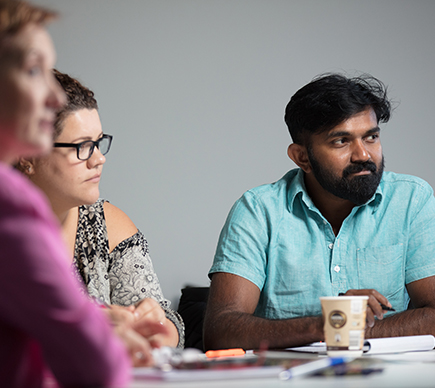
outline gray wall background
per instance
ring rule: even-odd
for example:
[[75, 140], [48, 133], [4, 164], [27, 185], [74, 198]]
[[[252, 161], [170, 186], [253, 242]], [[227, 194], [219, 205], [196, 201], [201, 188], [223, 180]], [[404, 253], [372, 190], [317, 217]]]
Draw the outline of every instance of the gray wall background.
[[204, 286], [209, 284], [207, 273], [211, 265], [219, 233], [232, 204], [243, 192], [252, 187], [277, 180], [294, 166], [285, 153], [290, 140], [283, 118], [284, 109], [292, 94], [319, 73], [332, 71], [367, 72], [379, 78], [389, 86], [390, 96], [399, 103], [389, 123], [381, 128], [387, 170], [420, 176], [435, 187], [434, 155], [435, 135], [433, 122], [435, 109], [435, 1], [431, 0], [77, 0], [38, 0], [34, 2], [61, 12], [61, 19], [50, 26], [58, 55], [58, 68], [76, 77], [95, 91], [105, 132], [114, 135], [114, 144], [108, 156], [101, 185], [101, 195], [126, 212], [148, 239], [151, 255], [165, 295], [177, 305], [181, 288], [186, 284]]

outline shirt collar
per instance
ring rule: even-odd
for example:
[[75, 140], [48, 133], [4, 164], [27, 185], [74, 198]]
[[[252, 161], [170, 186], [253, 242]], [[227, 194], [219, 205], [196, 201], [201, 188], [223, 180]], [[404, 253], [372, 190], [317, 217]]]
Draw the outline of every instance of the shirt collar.
[[[288, 208], [290, 212], [293, 212], [293, 208], [295, 199], [299, 196], [309, 209], [317, 209], [307, 192], [304, 180], [304, 174], [303, 170], [299, 168], [290, 171], [287, 175], [290, 179], [288, 179]], [[377, 210], [381, 202], [383, 197], [382, 186], [383, 177], [380, 183], [377, 188], [375, 193], [371, 199], [363, 205], [357, 207], [362, 207], [366, 206], [372, 208], [373, 214]]]

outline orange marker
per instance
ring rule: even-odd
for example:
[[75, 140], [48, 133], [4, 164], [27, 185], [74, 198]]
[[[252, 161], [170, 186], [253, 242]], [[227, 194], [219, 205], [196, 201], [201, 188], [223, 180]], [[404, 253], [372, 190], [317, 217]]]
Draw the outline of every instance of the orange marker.
[[244, 350], [240, 348], [235, 348], [233, 349], [212, 350], [207, 351], [205, 354], [208, 358], [227, 357], [237, 356], [241, 356], [245, 354]]

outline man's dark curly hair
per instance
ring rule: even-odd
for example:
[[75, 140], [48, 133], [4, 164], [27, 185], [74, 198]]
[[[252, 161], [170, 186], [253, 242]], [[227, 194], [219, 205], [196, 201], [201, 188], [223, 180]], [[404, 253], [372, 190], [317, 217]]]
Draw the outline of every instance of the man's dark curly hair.
[[57, 112], [57, 116], [54, 125], [54, 137], [55, 139], [62, 133], [64, 122], [70, 113], [83, 109], [93, 110], [94, 109], [98, 110], [97, 102], [92, 91], [75, 79], [64, 73], [62, 73], [55, 69], [53, 69], [53, 74], [65, 92], [67, 97], [67, 103]]
[[362, 75], [358, 77], [350, 78], [340, 74], [329, 73], [318, 76], [295, 93], [288, 104], [285, 111], [285, 120], [294, 143], [309, 146], [311, 135], [328, 131], [354, 115], [371, 107], [376, 114], [377, 122], [388, 122], [391, 112], [391, 103], [387, 97], [387, 89], [381, 81], [369, 75]]

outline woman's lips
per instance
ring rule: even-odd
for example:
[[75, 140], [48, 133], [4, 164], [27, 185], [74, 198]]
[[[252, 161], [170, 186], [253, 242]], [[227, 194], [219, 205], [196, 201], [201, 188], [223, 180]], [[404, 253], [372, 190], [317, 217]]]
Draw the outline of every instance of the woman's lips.
[[96, 175], [92, 177], [85, 181], [87, 182], [96, 183], [100, 181], [101, 174], [97, 174], [99, 175]]

